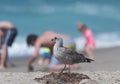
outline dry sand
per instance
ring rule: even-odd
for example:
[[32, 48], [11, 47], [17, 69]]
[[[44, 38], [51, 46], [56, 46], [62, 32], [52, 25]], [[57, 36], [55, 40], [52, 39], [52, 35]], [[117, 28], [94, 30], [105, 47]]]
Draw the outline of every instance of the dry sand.
[[[93, 63], [87, 64], [78, 64], [80, 65], [80, 69], [76, 70], [75, 71], [75, 72], [87, 74], [91, 79], [90, 81], [89, 79], [89, 83], [80, 83], [83, 84], [120, 84], [120, 47], [113, 47], [115, 48], [110, 48], [98, 49], [94, 51], [94, 52], [96, 59]], [[27, 72], [27, 68], [26, 68], [28, 60], [27, 56], [22, 58], [18, 58], [10, 59], [12, 63], [13, 62], [16, 66], [17, 67], [12, 67], [9, 65], [8, 69], [4, 70], [0, 70], [0, 84], [41, 84], [39, 83], [38, 83], [33, 80], [36, 77], [40, 77], [47, 73], [46, 72], [42, 72], [42, 71], [46, 71], [41, 69], [44, 69], [42, 68], [47, 66], [42, 66], [37, 65], [37, 63], [33, 64], [35, 65], [35, 71], [37, 71], [37, 72]], [[41, 70], [41, 73], [40, 71], [38, 72], [39, 71], [37, 70]]]
[[[39, 83], [35, 81], [34, 80], [35, 77], [41, 77], [47, 73], [36, 72], [28, 73], [26, 73], [18, 72], [20, 73], [16, 72], [18, 73], [13, 72], [15, 73], [7, 72], [3, 72], [5, 73], [0, 73], [0, 84], [44, 84], [43, 82]], [[89, 72], [85, 71], [87, 72], [80, 72], [85, 74], [87, 75], [92, 79], [88, 80], [83, 81], [85, 80], [83, 80], [80, 84], [120, 84], [120, 71], [111, 72], [107, 71], [103, 71], [91, 72], [87, 71]]]

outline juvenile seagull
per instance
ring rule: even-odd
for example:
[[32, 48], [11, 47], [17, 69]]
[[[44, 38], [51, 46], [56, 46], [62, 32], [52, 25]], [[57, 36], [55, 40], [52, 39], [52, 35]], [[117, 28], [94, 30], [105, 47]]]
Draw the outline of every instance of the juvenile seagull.
[[69, 74], [70, 72], [70, 65], [75, 64], [76, 63], [80, 63], [87, 62], [85, 63], [89, 62], [88, 63], [94, 60], [87, 58], [82, 54], [80, 54], [70, 49], [64, 47], [63, 44], [63, 39], [61, 38], [55, 37], [51, 40], [55, 42], [53, 50], [53, 53], [57, 60], [62, 63], [65, 64], [65, 65], [62, 71], [61, 72], [62, 74], [65, 68], [66, 68], [66, 64], [68, 64], [69, 66]]

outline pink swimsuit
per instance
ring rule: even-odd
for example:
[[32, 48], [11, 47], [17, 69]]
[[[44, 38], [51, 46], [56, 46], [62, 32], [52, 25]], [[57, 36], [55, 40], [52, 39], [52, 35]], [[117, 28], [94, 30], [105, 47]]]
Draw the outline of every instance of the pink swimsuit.
[[90, 29], [86, 29], [88, 30], [84, 30], [86, 31], [83, 33], [85, 37], [86, 41], [85, 45], [90, 45], [92, 48], [93, 50], [95, 47], [95, 41], [92, 33]]

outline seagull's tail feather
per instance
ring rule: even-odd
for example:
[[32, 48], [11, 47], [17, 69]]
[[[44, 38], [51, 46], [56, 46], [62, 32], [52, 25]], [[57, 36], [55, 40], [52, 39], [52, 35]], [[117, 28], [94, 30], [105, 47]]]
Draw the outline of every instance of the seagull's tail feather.
[[90, 62], [95, 61], [89, 58], [84, 57], [80, 57], [75, 59], [74, 58], [73, 63], [92, 63]]
[[95, 60], [88, 58], [87, 59], [86, 57], [85, 62], [89, 63]]
[[79, 57], [79, 61], [83, 62], [90, 63], [95, 60], [89, 58], [85, 58], [87, 57], [83, 54], [79, 54], [79, 55], [78, 59]]

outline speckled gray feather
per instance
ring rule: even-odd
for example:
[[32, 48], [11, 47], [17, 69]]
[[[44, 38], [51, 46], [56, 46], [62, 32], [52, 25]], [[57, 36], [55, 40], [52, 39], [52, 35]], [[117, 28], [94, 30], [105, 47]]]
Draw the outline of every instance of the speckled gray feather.
[[76, 52], [70, 49], [63, 47], [63, 42], [62, 38], [55, 37], [57, 38], [53, 39], [55, 40], [54, 51], [54, 55], [58, 61], [59, 61], [64, 64], [72, 64], [79, 63], [83, 62], [81, 63], [86, 62], [91, 62], [92, 60], [88, 58], [87, 58], [82, 54]]

